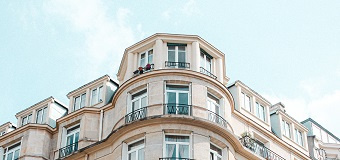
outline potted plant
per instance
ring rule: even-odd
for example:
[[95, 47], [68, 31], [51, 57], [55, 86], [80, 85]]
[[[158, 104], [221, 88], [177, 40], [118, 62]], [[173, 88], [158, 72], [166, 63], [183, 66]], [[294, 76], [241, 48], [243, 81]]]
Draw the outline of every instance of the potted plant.
[[140, 74], [144, 73], [143, 72], [143, 67], [139, 67], [138, 69]]
[[147, 64], [145, 67], [145, 70], [150, 70], [151, 68], [151, 64]]

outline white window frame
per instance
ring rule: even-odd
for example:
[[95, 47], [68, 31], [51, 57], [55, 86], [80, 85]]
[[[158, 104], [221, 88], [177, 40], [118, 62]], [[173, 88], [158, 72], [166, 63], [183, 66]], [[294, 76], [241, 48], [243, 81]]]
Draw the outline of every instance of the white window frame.
[[[26, 116], [22, 116], [21, 121], [21, 126], [23, 126], [27, 124], [32, 123], [32, 113], [28, 114]], [[26, 119], [25, 123], [24, 124], [24, 119]]]
[[[18, 159], [14, 159], [15, 154], [15, 150], [16, 152], [19, 148], [19, 153], [18, 157], [20, 157], [21, 147], [21, 142], [17, 142], [19, 143], [16, 143], [5, 148], [4, 151], [4, 156], [3, 154], [4, 160], [7, 160], [8, 157], [7, 157], [9, 153], [13, 153], [13, 156], [11, 160], [16, 160]], [[12, 150], [7, 150], [10, 148], [15, 145], [19, 145], [17, 144], [20, 143], [20, 145], [16, 147], [11, 149]]]
[[[260, 104], [262, 103], [256, 102], [255, 107], [256, 116], [263, 121], [266, 122], [266, 109], [265, 105]], [[260, 110], [261, 106], [263, 109], [263, 113], [262, 111], [263, 116], [262, 118], [260, 114]]]
[[[177, 46], [172, 46], [175, 47], [175, 61], [173, 62], [179, 62], [178, 55], [179, 54], [178, 50], [179, 52], [178, 47], [181, 45]], [[187, 46], [183, 46], [186, 48], [184, 49], [185, 55], [185, 61], [182, 63], [187, 63], [188, 59], [187, 61]], [[170, 63], [171, 62], [173, 61], [169, 61], [169, 46], [167, 46], [167, 59]]]
[[[169, 144], [175, 144], [177, 149], [178, 149], [180, 144], [184, 145], [188, 144], [189, 146], [189, 157], [187, 158], [191, 159], [192, 157], [192, 134], [188, 134], [172, 133], [165, 133], [163, 138], [163, 156], [164, 158], [168, 158], [166, 152], [166, 145]], [[189, 138], [189, 142], [172, 142], [166, 141], [166, 137], [167, 135], [180, 136], [188, 136]], [[176, 157], [174, 158], [178, 158], [179, 156], [179, 152], [176, 152]], [[180, 150], [176, 150], [178, 151]]]
[[[130, 113], [134, 111], [133, 109], [132, 111], [132, 106], [134, 102], [139, 100], [139, 109], [144, 107], [141, 107], [142, 105], [142, 101], [140, 101], [144, 98], [146, 98], [146, 105], [145, 107], [148, 106], [148, 92], [147, 88], [142, 88], [144, 89], [141, 89], [137, 91], [132, 94], [131, 95], [131, 103], [129, 108], [128, 109], [128, 113]], [[141, 95], [140, 95], [136, 97], [134, 98], [136, 99], [132, 99], [134, 95], [139, 93], [140, 92], [144, 91], [145, 90], [147, 91]]]
[[[177, 108], [177, 104], [178, 105], [182, 105], [180, 104], [179, 103], [179, 94], [182, 93], [187, 93], [188, 95], [188, 104], [186, 105], [190, 106], [191, 104], [191, 85], [189, 84], [180, 84], [166, 83], [165, 90], [165, 101], [167, 105], [168, 103], [168, 98], [167, 93], [170, 92], [175, 92], [176, 94], [176, 102], [175, 104]], [[173, 86], [183, 86], [188, 87], [188, 91], [172, 90], [168, 90], [167, 87], [168, 85]], [[191, 111], [189, 107], [189, 110], [188, 115], [191, 115]], [[176, 115], [177, 113], [177, 109], [176, 110]], [[167, 110], [166, 111], [167, 113]]]
[[[104, 101], [104, 86], [102, 85], [97, 86], [99, 87], [93, 88], [91, 90], [91, 94], [90, 92], [91, 96], [90, 95], [91, 102], [91, 106], [101, 103]], [[96, 90], [96, 94], [97, 94], [95, 98], [95, 100], [94, 102], [93, 95], [93, 91]], [[100, 95], [99, 91], [100, 92], [100, 87], [102, 92]]]
[[[66, 147], [68, 145], [67, 142], [67, 137], [73, 134], [74, 135], [73, 140], [75, 140], [75, 135], [78, 131], [79, 135], [78, 140], [79, 143], [80, 135], [80, 123], [76, 124], [72, 126], [65, 128], [66, 129], [65, 132], [66, 130], [65, 134], [63, 147]], [[67, 133], [69, 129], [71, 129], [77, 126], [78, 126], [79, 126], [78, 128], [69, 133]], [[74, 143], [76, 143], [75, 141]]]
[[[252, 110], [252, 97], [248, 94], [245, 92], [241, 91], [241, 96], [243, 96], [243, 102], [241, 102], [243, 108], [249, 112], [252, 112], [253, 108]], [[249, 97], [249, 108], [246, 108], [246, 97]]]
[[[48, 106], [45, 106], [41, 108], [36, 110], [36, 123], [39, 124], [46, 124], [47, 122], [46, 118], [47, 120], [47, 113], [43, 112], [45, 111], [45, 108], [48, 113]], [[38, 115], [39, 111], [42, 111], [41, 117], [41, 121], [39, 123], [39, 116], [38, 118], [39, 114]]]
[[[283, 134], [284, 135], [289, 138], [292, 138], [291, 129], [292, 128], [291, 123], [289, 123], [285, 120], [282, 119], [281, 123], [282, 121], [282, 128], [281, 126]], [[290, 134], [288, 136], [287, 134], [287, 129], [288, 129], [288, 133]], [[288, 127], [290, 128], [287, 128], [287, 127], [288, 124]]]
[[[127, 146], [126, 152], [127, 150], [127, 154], [126, 158], [128, 158], [125, 160], [128, 160], [129, 156], [129, 154], [136, 151], [136, 160], [138, 160], [138, 152], [140, 149], [144, 149], [144, 155], [143, 160], [145, 160], [145, 141], [145, 137], [141, 137], [143, 138], [140, 138], [131, 142], [127, 143], [126, 148]], [[138, 146], [138, 148], [136, 148], [130, 151], [128, 150], [129, 146], [130, 145], [131, 145], [137, 142], [141, 141], [142, 139], [144, 142], [142, 145]]]
[[[74, 96], [73, 103], [74, 103], [73, 106], [73, 111], [75, 111], [82, 108], [86, 106], [86, 93], [87, 92], [83, 93], [75, 97]], [[79, 109], [76, 109], [76, 98], [79, 98], [79, 103], [77, 107]], [[84, 105], [83, 107], [81, 104], [81, 103], [83, 99], [83, 97], [82, 99], [83, 95], [85, 95], [85, 96], [84, 100], [85, 98]]]
[[[222, 150], [221, 151], [221, 155], [219, 155], [217, 151], [211, 149], [209, 145], [209, 151], [210, 149], [209, 156], [211, 152], [212, 154], [213, 152], [214, 158], [216, 157], [221, 159], [222, 160], [223, 158], [223, 149], [217, 145], [213, 144], [215, 143], [210, 143], [210, 145], [212, 145], [218, 149]], [[213, 160], [218, 160], [216, 159], [215, 159]]]
[[303, 132], [300, 130], [296, 128], [295, 129], [295, 142], [301, 146], [304, 146], [303, 136]]
[[[148, 64], [153, 64], [154, 57], [154, 53], [153, 48], [151, 48], [138, 54], [138, 67], [143, 67], [143, 68]], [[145, 65], [143, 66], [141, 66], [141, 55], [144, 54], [145, 54], [145, 59], [144, 57], [145, 61]], [[149, 53], [152, 49], [152, 61], [153, 62], [149, 63], [149, 55], [150, 57]]]
[[[213, 73], [213, 58], [208, 57], [206, 54], [201, 51], [200, 52], [200, 62], [202, 57], [201, 54], [203, 54], [203, 60], [204, 58], [203, 62], [204, 64], [203, 67], [201, 63], [200, 66], [211, 73]], [[207, 59], [210, 59], [210, 67], [208, 71], [207, 63]]]
[[[214, 113], [221, 116], [221, 106], [220, 102], [221, 104], [221, 99], [215, 96], [215, 95], [208, 92], [207, 95], [207, 102], [208, 104], [206, 105], [210, 106], [212, 103], [214, 106], [218, 106], [218, 110], [219, 109], [217, 113], [216, 112], [216, 110]], [[219, 101], [218, 105], [215, 101], [216, 100], [211, 99], [208, 95], [210, 95], [218, 100]], [[213, 112], [214, 111], [210, 110], [211, 111]]]

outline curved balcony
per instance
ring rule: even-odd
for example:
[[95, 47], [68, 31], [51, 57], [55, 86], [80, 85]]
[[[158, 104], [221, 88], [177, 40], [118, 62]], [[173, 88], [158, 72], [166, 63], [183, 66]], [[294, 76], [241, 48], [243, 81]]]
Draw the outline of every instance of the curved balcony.
[[285, 160], [285, 159], [262, 144], [256, 140], [248, 136], [245, 136], [240, 139], [242, 145], [250, 150], [255, 154], [266, 159], [271, 160]]
[[130, 113], [125, 116], [125, 123], [130, 123], [137, 120], [141, 119], [146, 118], [147, 114], [147, 107], [143, 107], [143, 108], [138, 109]]
[[208, 120], [209, 120], [218, 124], [224, 127], [227, 127], [227, 121], [222, 117], [218, 114], [212, 111], [208, 110], [207, 109], [208, 115]]
[[164, 110], [163, 114], [169, 114], [186, 115], [191, 115], [192, 106], [187, 104], [183, 104], [167, 103], [169, 104], [164, 104]]
[[59, 149], [59, 159], [61, 159], [67, 156], [72, 154], [74, 152], [78, 150], [78, 142], [76, 142], [74, 143]]
[[217, 76], [216, 76], [204, 68], [202, 67], [200, 67], [200, 72], [213, 78], [213, 79], [217, 79]]

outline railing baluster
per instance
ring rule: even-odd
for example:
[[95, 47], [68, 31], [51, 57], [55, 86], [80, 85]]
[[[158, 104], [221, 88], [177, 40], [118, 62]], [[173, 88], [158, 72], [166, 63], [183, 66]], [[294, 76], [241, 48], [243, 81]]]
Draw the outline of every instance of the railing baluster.
[[190, 68], [190, 63], [182, 62], [177, 62], [165, 61], [165, 67], [176, 67], [177, 66], [179, 68]]
[[125, 116], [125, 123], [129, 123], [137, 120], [145, 118], [147, 114], [147, 107], [143, 107], [143, 108], [138, 109], [130, 113]]
[[217, 77], [213, 74], [204, 68], [202, 67], [200, 67], [200, 72], [209, 76], [215, 79], [217, 79]]
[[69, 155], [78, 150], [78, 142], [74, 143], [59, 149], [59, 159], [63, 158]]

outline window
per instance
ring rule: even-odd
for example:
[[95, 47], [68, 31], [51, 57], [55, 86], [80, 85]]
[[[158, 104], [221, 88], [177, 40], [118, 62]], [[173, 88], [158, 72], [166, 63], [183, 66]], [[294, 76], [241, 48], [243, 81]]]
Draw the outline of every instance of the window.
[[166, 159], [167, 158], [190, 158], [190, 152], [189, 154], [190, 148], [190, 138], [189, 136], [177, 135], [165, 135], [165, 151], [164, 151]]
[[33, 114], [29, 114], [29, 115], [22, 117], [21, 124], [21, 126], [23, 126], [29, 123], [31, 123], [32, 115]]
[[36, 123], [41, 124], [47, 123], [46, 122], [47, 108], [48, 107], [43, 107], [45, 108], [42, 108], [38, 110], [37, 111], [36, 119]]
[[137, 93], [132, 95], [132, 99], [131, 108], [128, 108], [128, 113], [132, 112], [145, 107], [147, 106], [147, 90], [145, 89]]
[[241, 104], [243, 107], [244, 108], [248, 111], [251, 112], [251, 100], [250, 96], [249, 96], [246, 94], [242, 92], [241, 93]]
[[167, 110], [166, 108], [167, 114], [181, 114], [190, 115], [189, 100], [189, 86], [177, 85], [167, 85], [166, 88], [166, 96]]
[[291, 138], [291, 133], [290, 130], [291, 132], [290, 124], [287, 122], [283, 120], [282, 121], [282, 129], [283, 135], [287, 136], [287, 137]]
[[18, 160], [20, 155], [20, 147], [21, 143], [16, 143], [18, 144], [15, 144], [6, 148], [4, 151], [4, 160]]
[[66, 141], [66, 146], [71, 146], [69, 150], [72, 151], [72, 152], [77, 150], [78, 148], [79, 132], [80, 125], [77, 125], [73, 127], [69, 127], [71, 128], [67, 130]]
[[205, 69], [206, 71], [211, 72], [212, 60], [212, 56], [211, 56], [208, 54], [202, 49], [201, 48], [200, 54], [200, 58], [201, 56], [200, 61], [201, 67]]
[[[173, 67], [178, 66], [178, 68], [186, 68], [185, 61], [186, 63], [186, 44], [172, 44], [168, 43], [168, 60], [171, 64], [170, 67]], [[178, 65], [175, 65], [170, 62], [179, 62]]]
[[297, 129], [295, 129], [295, 142], [301, 146], [303, 146], [303, 139], [302, 132]]
[[144, 67], [148, 64], [152, 64], [153, 62], [153, 49], [150, 49], [150, 50], [143, 52], [139, 54], [139, 67]]
[[214, 96], [208, 93], [207, 98], [207, 106], [208, 110], [210, 110], [212, 112], [217, 113], [215, 114], [220, 115], [220, 102], [219, 102], [220, 100]]
[[141, 140], [140, 140], [134, 143], [128, 145], [128, 160], [144, 160], [144, 139], [143, 139]]
[[73, 107], [74, 111], [84, 107], [85, 105], [86, 97], [86, 93], [85, 93], [80, 96], [76, 96], [78, 97], [74, 98], [74, 109]]
[[212, 144], [210, 144], [210, 160], [222, 160], [222, 150], [214, 145]]
[[257, 101], [256, 103], [256, 107], [255, 112], [256, 110], [256, 116], [262, 120], [265, 121], [265, 116], [266, 118], [265, 114], [266, 116], [265, 112], [265, 108], [261, 103], [260, 105]]
[[103, 93], [103, 86], [100, 86], [100, 87], [93, 89], [91, 93], [91, 105], [94, 105], [98, 103], [103, 102], [102, 91]]

